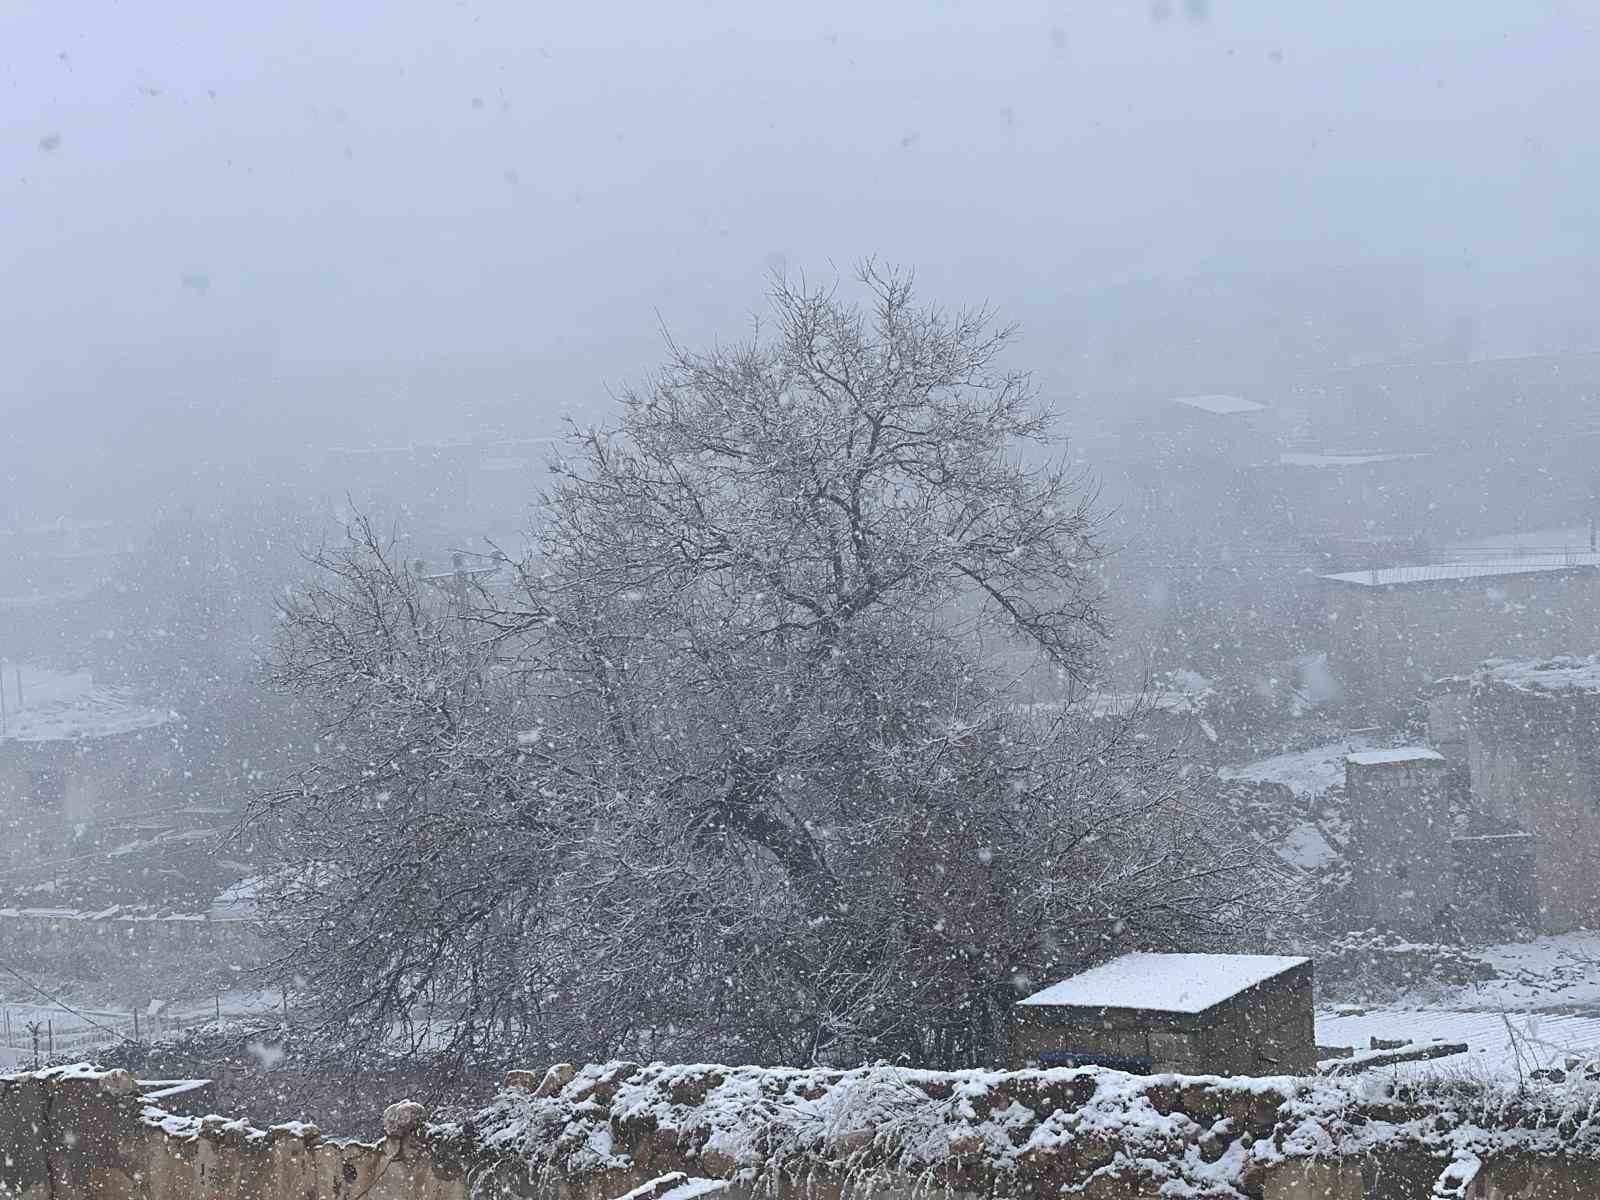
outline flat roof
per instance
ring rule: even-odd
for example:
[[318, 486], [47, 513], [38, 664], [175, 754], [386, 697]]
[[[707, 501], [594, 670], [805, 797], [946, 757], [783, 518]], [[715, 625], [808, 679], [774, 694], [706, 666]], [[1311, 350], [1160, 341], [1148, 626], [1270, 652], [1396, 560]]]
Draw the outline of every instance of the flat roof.
[[1479, 674], [1484, 678], [1528, 691], [1600, 691], [1600, 656], [1557, 656], [1552, 658], [1516, 660], [1492, 659], [1482, 665]]
[[1417, 452], [1325, 453], [1304, 452], [1284, 452], [1279, 455], [1279, 465], [1318, 468], [1334, 468], [1402, 461], [1425, 457], [1425, 453]]
[[1202, 1012], [1246, 990], [1310, 961], [1299, 956], [1140, 952], [1127, 954], [1107, 963], [1054, 984], [1020, 1001], [1023, 1005], [1136, 1009], [1189, 1014]]
[[1323, 580], [1369, 587], [1456, 581], [1477, 578], [1555, 572], [1600, 567], [1600, 554], [1584, 552], [1558, 555], [1535, 555], [1522, 557], [1388, 567], [1321, 575]]
[[1444, 756], [1435, 750], [1423, 747], [1401, 747], [1353, 752], [1346, 756], [1346, 762], [1361, 765], [1377, 765], [1414, 762], [1444, 762]]
[[1261, 411], [1267, 409], [1267, 405], [1236, 396], [1221, 394], [1206, 394], [1173, 398], [1172, 402], [1215, 414], [1225, 415]]

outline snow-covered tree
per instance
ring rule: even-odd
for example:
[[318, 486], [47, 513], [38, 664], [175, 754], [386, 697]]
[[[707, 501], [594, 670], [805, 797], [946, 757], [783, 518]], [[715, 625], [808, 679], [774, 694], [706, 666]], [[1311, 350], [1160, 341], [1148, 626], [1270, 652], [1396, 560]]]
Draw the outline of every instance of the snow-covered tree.
[[1192, 788], [1183, 766], [1139, 739], [1138, 719], [1087, 722], [1070, 702], [1044, 711], [1016, 703], [1018, 647], [1071, 694], [1089, 682], [1102, 628], [1094, 567], [1100, 556], [1090, 490], [1046, 456], [1050, 432], [1025, 375], [1001, 369], [1010, 334], [986, 309], [949, 311], [916, 304], [909, 276], [865, 265], [863, 307], [806, 284], [774, 283], [771, 323], [742, 345], [697, 354], [677, 347], [651, 385], [625, 393], [615, 426], [575, 434], [513, 579], [442, 592], [420, 585], [368, 526], [326, 563], [332, 578], [287, 610], [279, 683], [318, 702], [328, 725], [317, 764], [260, 810], [285, 837], [277, 902], [289, 948], [328, 1024], [368, 1036], [423, 1019], [460, 1054], [640, 1054], [799, 1062], [891, 1057], [934, 1066], [992, 1062], [1003, 1054], [1007, 1005], [1030, 988], [1121, 946], [1193, 946], [1250, 939], [1274, 877]]

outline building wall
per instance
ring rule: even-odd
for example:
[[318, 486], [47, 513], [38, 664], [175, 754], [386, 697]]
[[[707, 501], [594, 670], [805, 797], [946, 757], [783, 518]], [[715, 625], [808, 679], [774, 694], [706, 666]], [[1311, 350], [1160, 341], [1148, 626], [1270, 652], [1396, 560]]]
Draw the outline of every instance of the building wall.
[[1204, 1053], [1207, 1062], [1223, 1064], [1212, 1071], [1242, 1075], [1285, 1074], [1312, 1074], [1316, 1068], [1315, 1027], [1311, 968], [1308, 963], [1218, 1006], [1217, 1020], [1206, 1029]]
[[1353, 903], [1358, 919], [1426, 936], [1450, 918], [1454, 897], [1454, 867], [1451, 844], [1451, 819], [1444, 760], [1437, 757], [1371, 764], [1347, 760], [1346, 797], [1351, 826], [1349, 860], [1351, 866]]
[[1309, 537], [1328, 536], [1349, 538], [1358, 531], [1363, 538], [1414, 542], [1430, 531], [1431, 465], [1425, 459], [1406, 458], [1375, 462], [1325, 466], [1269, 464], [1261, 472], [1275, 504], [1285, 513], [1296, 531]]
[[1428, 744], [1444, 755], [1451, 768], [1460, 767], [1465, 768], [1467, 761], [1467, 731], [1470, 700], [1468, 681], [1462, 676], [1439, 682], [1429, 689], [1427, 700], [1427, 730]]
[[1523, 834], [1495, 834], [1458, 837], [1451, 841], [1457, 883], [1456, 930], [1484, 940], [1505, 940], [1512, 933], [1539, 926], [1539, 906], [1536, 888], [1536, 842]]
[[140, 812], [162, 781], [182, 771], [168, 731], [158, 727], [115, 736], [44, 741], [0, 740], [0, 826], [8, 835], [0, 840], [0, 862], [30, 863], [62, 855], [72, 843], [78, 826], [90, 824], [110, 814]]
[[1600, 928], [1600, 695], [1590, 692], [1537, 692], [1486, 679], [1473, 689], [1468, 741], [1474, 803], [1490, 817], [1511, 822], [1533, 836], [1534, 884], [1537, 921], [1543, 932], [1562, 932], [1581, 927]]
[[1198, 1024], [1173, 1015], [1112, 1008], [1095, 1010], [1018, 1005], [1012, 1008], [1011, 1057], [1015, 1069], [1042, 1062], [1043, 1056], [1049, 1052], [1077, 1051], [1100, 1056], [1153, 1059], [1153, 1069], [1199, 1072], [1203, 1051]]
[[1442, 677], [1470, 672], [1485, 659], [1496, 657], [1540, 657], [1592, 648], [1600, 637], [1600, 572], [1587, 569], [1376, 587], [1326, 581], [1329, 666], [1344, 686], [1348, 704], [1384, 720], [1420, 705], [1422, 689]]

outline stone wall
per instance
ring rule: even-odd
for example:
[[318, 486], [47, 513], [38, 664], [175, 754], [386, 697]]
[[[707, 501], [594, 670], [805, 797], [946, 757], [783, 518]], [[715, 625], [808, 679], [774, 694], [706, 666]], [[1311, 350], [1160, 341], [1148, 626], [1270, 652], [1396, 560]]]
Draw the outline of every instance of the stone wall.
[[391, 1138], [376, 1144], [323, 1140], [313, 1126], [287, 1125], [263, 1131], [219, 1117], [178, 1117], [141, 1100], [134, 1079], [125, 1072], [99, 1073], [72, 1069], [5, 1078], [0, 1084], [0, 1195], [25, 1200], [328, 1200], [364, 1196], [374, 1200], [467, 1200], [465, 1169], [427, 1147], [425, 1139]]
[[1473, 802], [1490, 818], [1513, 825], [1532, 836], [1533, 870], [1537, 923], [1542, 932], [1557, 933], [1600, 923], [1600, 769], [1595, 750], [1600, 740], [1600, 695], [1585, 691], [1543, 692], [1482, 678], [1473, 687], [1469, 724], [1469, 749]]
[[1103, 1200], [1183, 1196], [1198, 1200], [1495, 1200], [1575, 1200], [1600, 1194], [1600, 1158], [1593, 1140], [1528, 1107], [1504, 1109], [1498, 1126], [1457, 1108], [1319, 1081], [1128, 1077], [1114, 1072], [938, 1073], [876, 1068], [845, 1072], [609, 1064], [520, 1077], [492, 1106], [456, 1122], [429, 1124], [419, 1105], [397, 1104], [385, 1113], [386, 1138], [374, 1143], [329, 1140], [304, 1124], [258, 1129], [220, 1116], [174, 1115], [125, 1072], [70, 1068], [0, 1079], [0, 1195], [24, 1200], [570, 1200], [680, 1200], [717, 1192], [728, 1200], [847, 1200], [1088, 1196]]

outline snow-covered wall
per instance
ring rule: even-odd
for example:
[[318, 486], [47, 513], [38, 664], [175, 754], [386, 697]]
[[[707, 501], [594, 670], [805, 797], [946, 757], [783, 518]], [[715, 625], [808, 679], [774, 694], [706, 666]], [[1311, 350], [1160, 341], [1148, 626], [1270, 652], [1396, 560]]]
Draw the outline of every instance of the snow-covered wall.
[[0, 1078], [0, 1195], [28, 1200], [462, 1200], [515, 1196], [554, 1200], [684, 1200], [718, 1193], [727, 1200], [910, 1200], [914, 1197], [1157, 1197], [1244, 1200], [1404, 1200], [1408, 1197], [1557, 1198], [1600, 1195], [1600, 1137], [1571, 1109], [1442, 1094], [1401, 1096], [1346, 1081], [1132, 1076], [1098, 1070], [934, 1073], [879, 1067], [848, 1072], [617, 1064], [512, 1074], [500, 1099], [468, 1120], [429, 1124], [420, 1106], [402, 1102], [385, 1112], [386, 1140], [372, 1144], [327, 1139], [307, 1125], [255, 1129], [243, 1121], [168, 1112], [127, 1073], [78, 1067]]

